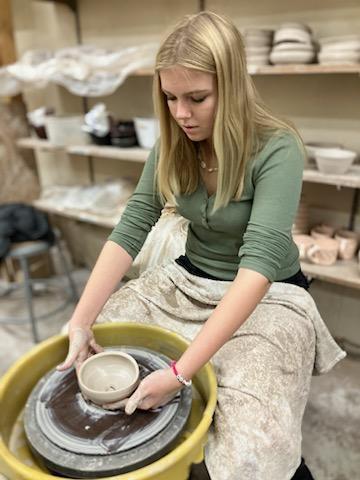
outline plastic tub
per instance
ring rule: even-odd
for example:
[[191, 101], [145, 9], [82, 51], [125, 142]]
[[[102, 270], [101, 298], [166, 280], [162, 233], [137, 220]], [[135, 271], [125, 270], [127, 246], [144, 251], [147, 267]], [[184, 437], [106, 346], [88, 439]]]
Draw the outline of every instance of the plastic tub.
[[[56, 336], [38, 345], [18, 361], [0, 380], [0, 471], [11, 480], [43, 480], [60, 479], [60, 477], [52, 475], [35, 462], [25, 442], [19, 442], [14, 451], [10, 451], [9, 444], [14, 444], [14, 430], [17, 439], [22, 438], [23, 432], [22, 422], [19, 418], [29, 395], [38, 380], [63, 360], [66, 356], [68, 343], [66, 336]], [[215, 374], [211, 365], [207, 364], [196, 375], [193, 382], [194, 386], [201, 397], [202, 401], [193, 399], [193, 403], [190, 418], [178, 444], [174, 449], [159, 460], [147, 466], [129, 473], [102, 478], [116, 480], [184, 480], [188, 478], [191, 463], [200, 463], [203, 459], [203, 452], [216, 404], [217, 391]], [[104, 346], [119, 345], [123, 344], [146, 347], [162, 353], [176, 360], [189, 344], [179, 335], [159, 327], [126, 323], [100, 325], [93, 327], [97, 342]]]
[[142, 148], [151, 149], [154, 145], [159, 135], [159, 121], [154, 118], [145, 118], [135, 117], [134, 119], [135, 129], [139, 144]]
[[334, 148], [322, 149], [318, 149], [315, 153], [315, 160], [318, 168], [320, 172], [328, 174], [344, 174], [349, 170], [357, 155], [355, 152], [349, 150]]
[[51, 143], [58, 146], [73, 145], [85, 145], [90, 143], [90, 140], [87, 134], [81, 129], [84, 122], [83, 116], [66, 116], [62, 117], [52, 116], [48, 116], [45, 120], [46, 129], [48, 138]]

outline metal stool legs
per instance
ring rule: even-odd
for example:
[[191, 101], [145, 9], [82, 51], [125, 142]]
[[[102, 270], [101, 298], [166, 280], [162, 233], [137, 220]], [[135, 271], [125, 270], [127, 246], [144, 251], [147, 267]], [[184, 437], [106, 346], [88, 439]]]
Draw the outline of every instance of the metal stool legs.
[[64, 254], [62, 249], [60, 240], [58, 239], [56, 242], [56, 246], [58, 249], [62, 264], [69, 283], [72, 301], [77, 302], [79, 301], [79, 297], [74, 280], [73, 279]]
[[39, 343], [39, 336], [36, 323], [36, 319], [34, 315], [33, 306], [32, 281], [30, 275], [27, 259], [26, 257], [20, 257], [20, 263], [24, 276], [24, 282], [23, 282], [28, 310], [30, 319], [33, 338], [35, 343]]
[[[8, 256], [19, 261], [24, 278], [22, 284], [18, 284], [15, 288], [21, 287], [24, 289], [28, 315], [26, 318], [0, 318], [0, 324], [19, 324], [30, 323], [34, 342], [38, 343], [40, 339], [37, 325], [37, 321], [41, 319], [47, 318], [61, 311], [71, 302], [77, 302], [79, 298], [76, 287], [63, 251], [60, 244], [60, 237], [58, 236], [55, 245], [58, 250], [60, 260], [70, 288], [70, 291], [63, 303], [54, 309], [40, 315], [35, 315], [33, 288], [34, 281], [30, 275], [30, 268], [29, 259], [40, 254], [48, 253], [50, 249], [50, 245], [46, 242], [40, 241], [24, 242], [23, 244], [15, 245]], [[47, 279], [36, 279], [35, 282], [47, 282]]]

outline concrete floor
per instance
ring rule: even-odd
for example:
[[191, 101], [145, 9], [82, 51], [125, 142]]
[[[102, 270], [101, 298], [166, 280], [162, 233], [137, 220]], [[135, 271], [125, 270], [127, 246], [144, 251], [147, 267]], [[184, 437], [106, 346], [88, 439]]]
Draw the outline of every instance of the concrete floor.
[[[303, 425], [303, 454], [316, 480], [354, 480], [360, 477], [360, 360], [349, 356], [338, 365], [327, 375], [313, 378], [311, 394], [305, 414]], [[0, 325], [0, 376], [21, 356], [33, 347], [29, 326]], [[42, 340], [58, 333], [61, 327], [70, 317], [73, 306], [69, 305], [60, 313], [48, 320], [39, 322], [40, 335]], [[19, 315], [25, 316], [26, 310], [21, 306], [22, 300], [20, 291], [14, 292], [9, 295], [1, 296], [1, 283], [0, 285], [0, 316]], [[57, 279], [50, 292], [39, 292], [37, 296], [38, 312], [51, 308], [63, 299], [63, 295], [57, 287], [62, 284], [63, 280]], [[88, 270], [80, 270], [75, 272], [74, 277], [80, 293], [89, 275]], [[197, 468], [190, 479], [195, 480], [205, 480], [207, 477], [201, 469]], [[4, 478], [0, 471], [0, 479]]]

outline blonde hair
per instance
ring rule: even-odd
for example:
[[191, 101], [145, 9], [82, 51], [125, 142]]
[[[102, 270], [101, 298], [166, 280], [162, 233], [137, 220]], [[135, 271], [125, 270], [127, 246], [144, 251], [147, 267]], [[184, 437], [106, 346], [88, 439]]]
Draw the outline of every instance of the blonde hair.
[[156, 113], [160, 121], [160, 132], [159, 157], [156, 180], [159, 193], [164, 202], [168, 201], [176, 204], [175, 196], [181, 194], [191, 194], [197, 189], [200, 177], [196, 146], [186, 135], [171, 115], [168, 108], [166, 98], [161, 89], [159, 72], [164, 69], [180, 66], [216, 75], [218, 94], [218, 100], [213, 131], [213, 144], [218, 164], [217, 189], [213, 211], [225, 206], [233, 199], [239, 200], [243, 190], [245, 173], [248, 164], [270, 135], [290, 130], [298, 137], [296, 130], [288, 123], [274, 116], [261, 100], [247, 71], [245, 53], [241, 34], [232, 22], [224, 17], [212, 12], [202, 12], [194, 15], [188, 15], [178, 23], [162, 44], [157, 54], [153, 87], [153, 100]]

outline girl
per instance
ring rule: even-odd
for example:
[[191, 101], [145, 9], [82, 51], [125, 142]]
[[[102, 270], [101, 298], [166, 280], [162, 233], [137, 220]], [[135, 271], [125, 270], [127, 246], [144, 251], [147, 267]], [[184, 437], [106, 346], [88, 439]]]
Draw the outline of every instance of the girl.
[[[183, 19], [161, 45], [156, 60], [153, 95], [155, 107], [160, 120], [160, 139], [148, 158], [138, 185], [119, 223], [110, 236], [103, 249], [69, 325], [70, 344], [68, 357], [59, 369], [80, 364], [90, 354], [101, 350], [90, 329], [95, 321], [124, 321], [151, 322], [173, 330], [191, 340], [191, 344], [173, 368], [156, 371], [144, 379], [125, 405], [129, 415], [137, 408], [148, 409], [165, 404], [186, 384], [207, 361], [212, 360], [219, 382], [218, 405], [206, 452], [206, 465], [213, 480], [280, 480], [313, 477], [303, 465], [297, 470], [301, 461], [301, 422], [309, 391], [313, 369], [320, 373], [330, 369], [344, 354], [331, 338], [307, 290], [307, 282], [300, 269], [298, 250], [292, 239], [291, 231], [301, 192], [304, 151], [298, 134], [292, 126], [274, 116], [259, 99], [247, 70], [242, 38], [235, 26], [223, 17], [206, 11]], [[189, 220], [185, 255], [145, 273], [109, 297], [128, 270], [158, 218], [166, 201], [175, 204], [179, 213]]]

